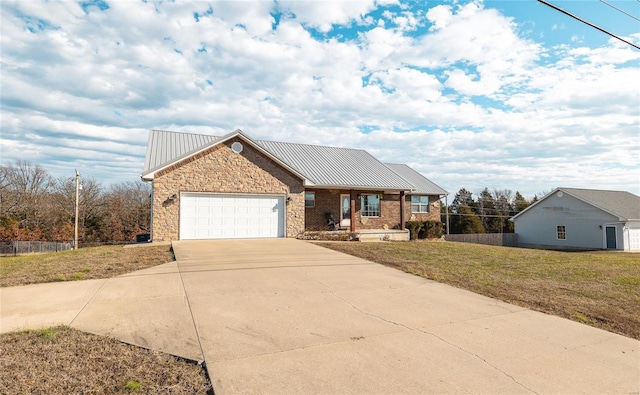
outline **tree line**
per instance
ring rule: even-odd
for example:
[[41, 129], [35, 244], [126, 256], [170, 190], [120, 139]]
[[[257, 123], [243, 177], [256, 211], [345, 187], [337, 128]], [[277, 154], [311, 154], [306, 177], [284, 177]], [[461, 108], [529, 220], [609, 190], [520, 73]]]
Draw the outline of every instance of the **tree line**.
[[[23, 160], [0, 165], [0, 240], [24, 240], [71, 241], [74, 237], [76, 182], [75, 176], [69, 177], [53, 178], [42, 166]], [[115, 184], [106, 187], [92, 178], [82, 178], [78, 202], [78, 228], [79, 244], [88, 243], [105, 243], [135, 241], [136, 234], [149, 233], [150, 219], [150, 186], [141, 181]]]
[[[513, 222], [508, 220], [538, 200], [536, 195], [529, 201], [516, 190], [515, 194], [509, 189], [495, 189], [491, 192], [487, 187], [478, 193], [476, 198], [466, 188], [461, 188], [455, 196], [449, 208], [450, 226], [449, 233], [456, 234], [491, 233], [514, 233]], [[442, 216], [444, 221], [445, 214], [443, 210]]]
[[[25, 240], [72, 241], [74, 236], [75, 204], [75, 177], [53, 178], [43, 167], [24, 160], [0, 165], [0, 240]], [[135, 241], [137, 234], [150, 232], [150, 185], [140, 181], [115, 184], [106, 187], [92, 178], [82, 178], [79, 196], [78, 234], [80, 243], [107, 243]], [[528, 201], [519, 193], [506, 189], [490, 191], [487, 187], [478, 193], [476, 198], [466, 188], [460, 188], [449, 207], [450, 233], [513, 233], [513, 223], [507, 220], [537, 200], [537, 196]], [[444, 206], [441, 221], [445, 222]]]

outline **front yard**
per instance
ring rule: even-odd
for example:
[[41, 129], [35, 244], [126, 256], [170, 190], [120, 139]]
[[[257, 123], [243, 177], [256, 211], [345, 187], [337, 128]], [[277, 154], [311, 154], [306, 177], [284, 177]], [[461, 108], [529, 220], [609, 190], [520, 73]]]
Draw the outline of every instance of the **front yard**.
[[[133, 393], [156, 394], [213, 394], [210, 382], [203, 367], [166, 354], [129, 345], [110, 338], [88, 334], [66, 327], [57, 327], [33, 331], [24, 331], [0, 335], [0, 394], [82, 394], [97, 393], [104, 394]], [[56, 281], [69, 281], [100, 278], [107, 278], [173, 261], [174, 257], [169, 245], [126, 248], [120, 245], [83, 248], [74, 251], [0, 258], [0, 285], [4, 287]]]
[[170, 245], [153, 246], [144, 245], [125, 248], [121, 245], [104, 246], [83, 248], [75, 250], [54, 253], [25, 255], [0, 258], [0, 286], [4, 287], [49, 282], [109, 278], [161, 264], [175, 261]]
[[640, 254], [632, 253], [600, 251], [596, 252], [563, 252], [490, 246], [474, 244], [436, 241], [417, 241], [412, 242], [359, 243], [347, 242], [316, 243], [325, 247], [353, 255], [440, 282], [532, 309], [567, 318], [640, 340]]

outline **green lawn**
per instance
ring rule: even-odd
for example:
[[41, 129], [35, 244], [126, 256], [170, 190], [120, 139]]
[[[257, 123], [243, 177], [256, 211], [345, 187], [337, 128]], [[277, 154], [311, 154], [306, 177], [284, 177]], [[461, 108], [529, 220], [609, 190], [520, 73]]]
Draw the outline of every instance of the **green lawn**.
[[490, 246], [466, 243], [435, 241], [416, 241], [411, 242], [358, 243], [354, 242], [317, 243], [323, 246], [396, 268], [417, 275], [522, 306], [564, 317], [640, 340], [640, 254], [608, 251], [596, 252], [563, 252]]

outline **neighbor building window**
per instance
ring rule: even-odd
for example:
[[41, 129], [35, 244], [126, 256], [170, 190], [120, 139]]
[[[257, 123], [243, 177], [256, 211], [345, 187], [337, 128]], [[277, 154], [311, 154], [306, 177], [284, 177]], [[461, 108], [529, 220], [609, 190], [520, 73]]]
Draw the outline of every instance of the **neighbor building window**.
[[366, 195], [361, 195], [361, 217], [380, 217], [380, 199], [379, 195], [375, 194], [370, 194]]
[[566, 238], [566, 227], [563, 225], [558, 225], [557, 228], [557, 239], [561, 240], [565, 240]]
[[315, 192], [305, 192], [305, 208], [311, 208], [315, 207]]
[[429, 213], [429, 197], [425, 195], [411, 195], [411, 209], [412, 213]]

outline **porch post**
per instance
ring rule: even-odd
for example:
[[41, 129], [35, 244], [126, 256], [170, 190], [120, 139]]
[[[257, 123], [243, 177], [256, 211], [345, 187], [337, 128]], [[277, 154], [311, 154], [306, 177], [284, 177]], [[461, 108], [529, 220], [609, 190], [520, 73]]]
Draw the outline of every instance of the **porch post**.
[[401, 230], [405, 230], [405, 191], [400, 191], [400, 228]]
[[351, 232], [355, 232], [356, 228], [355, 223], [356, 199], [356, 195], [355, 190], [351, 189], [350, 192], [350, 230]]

